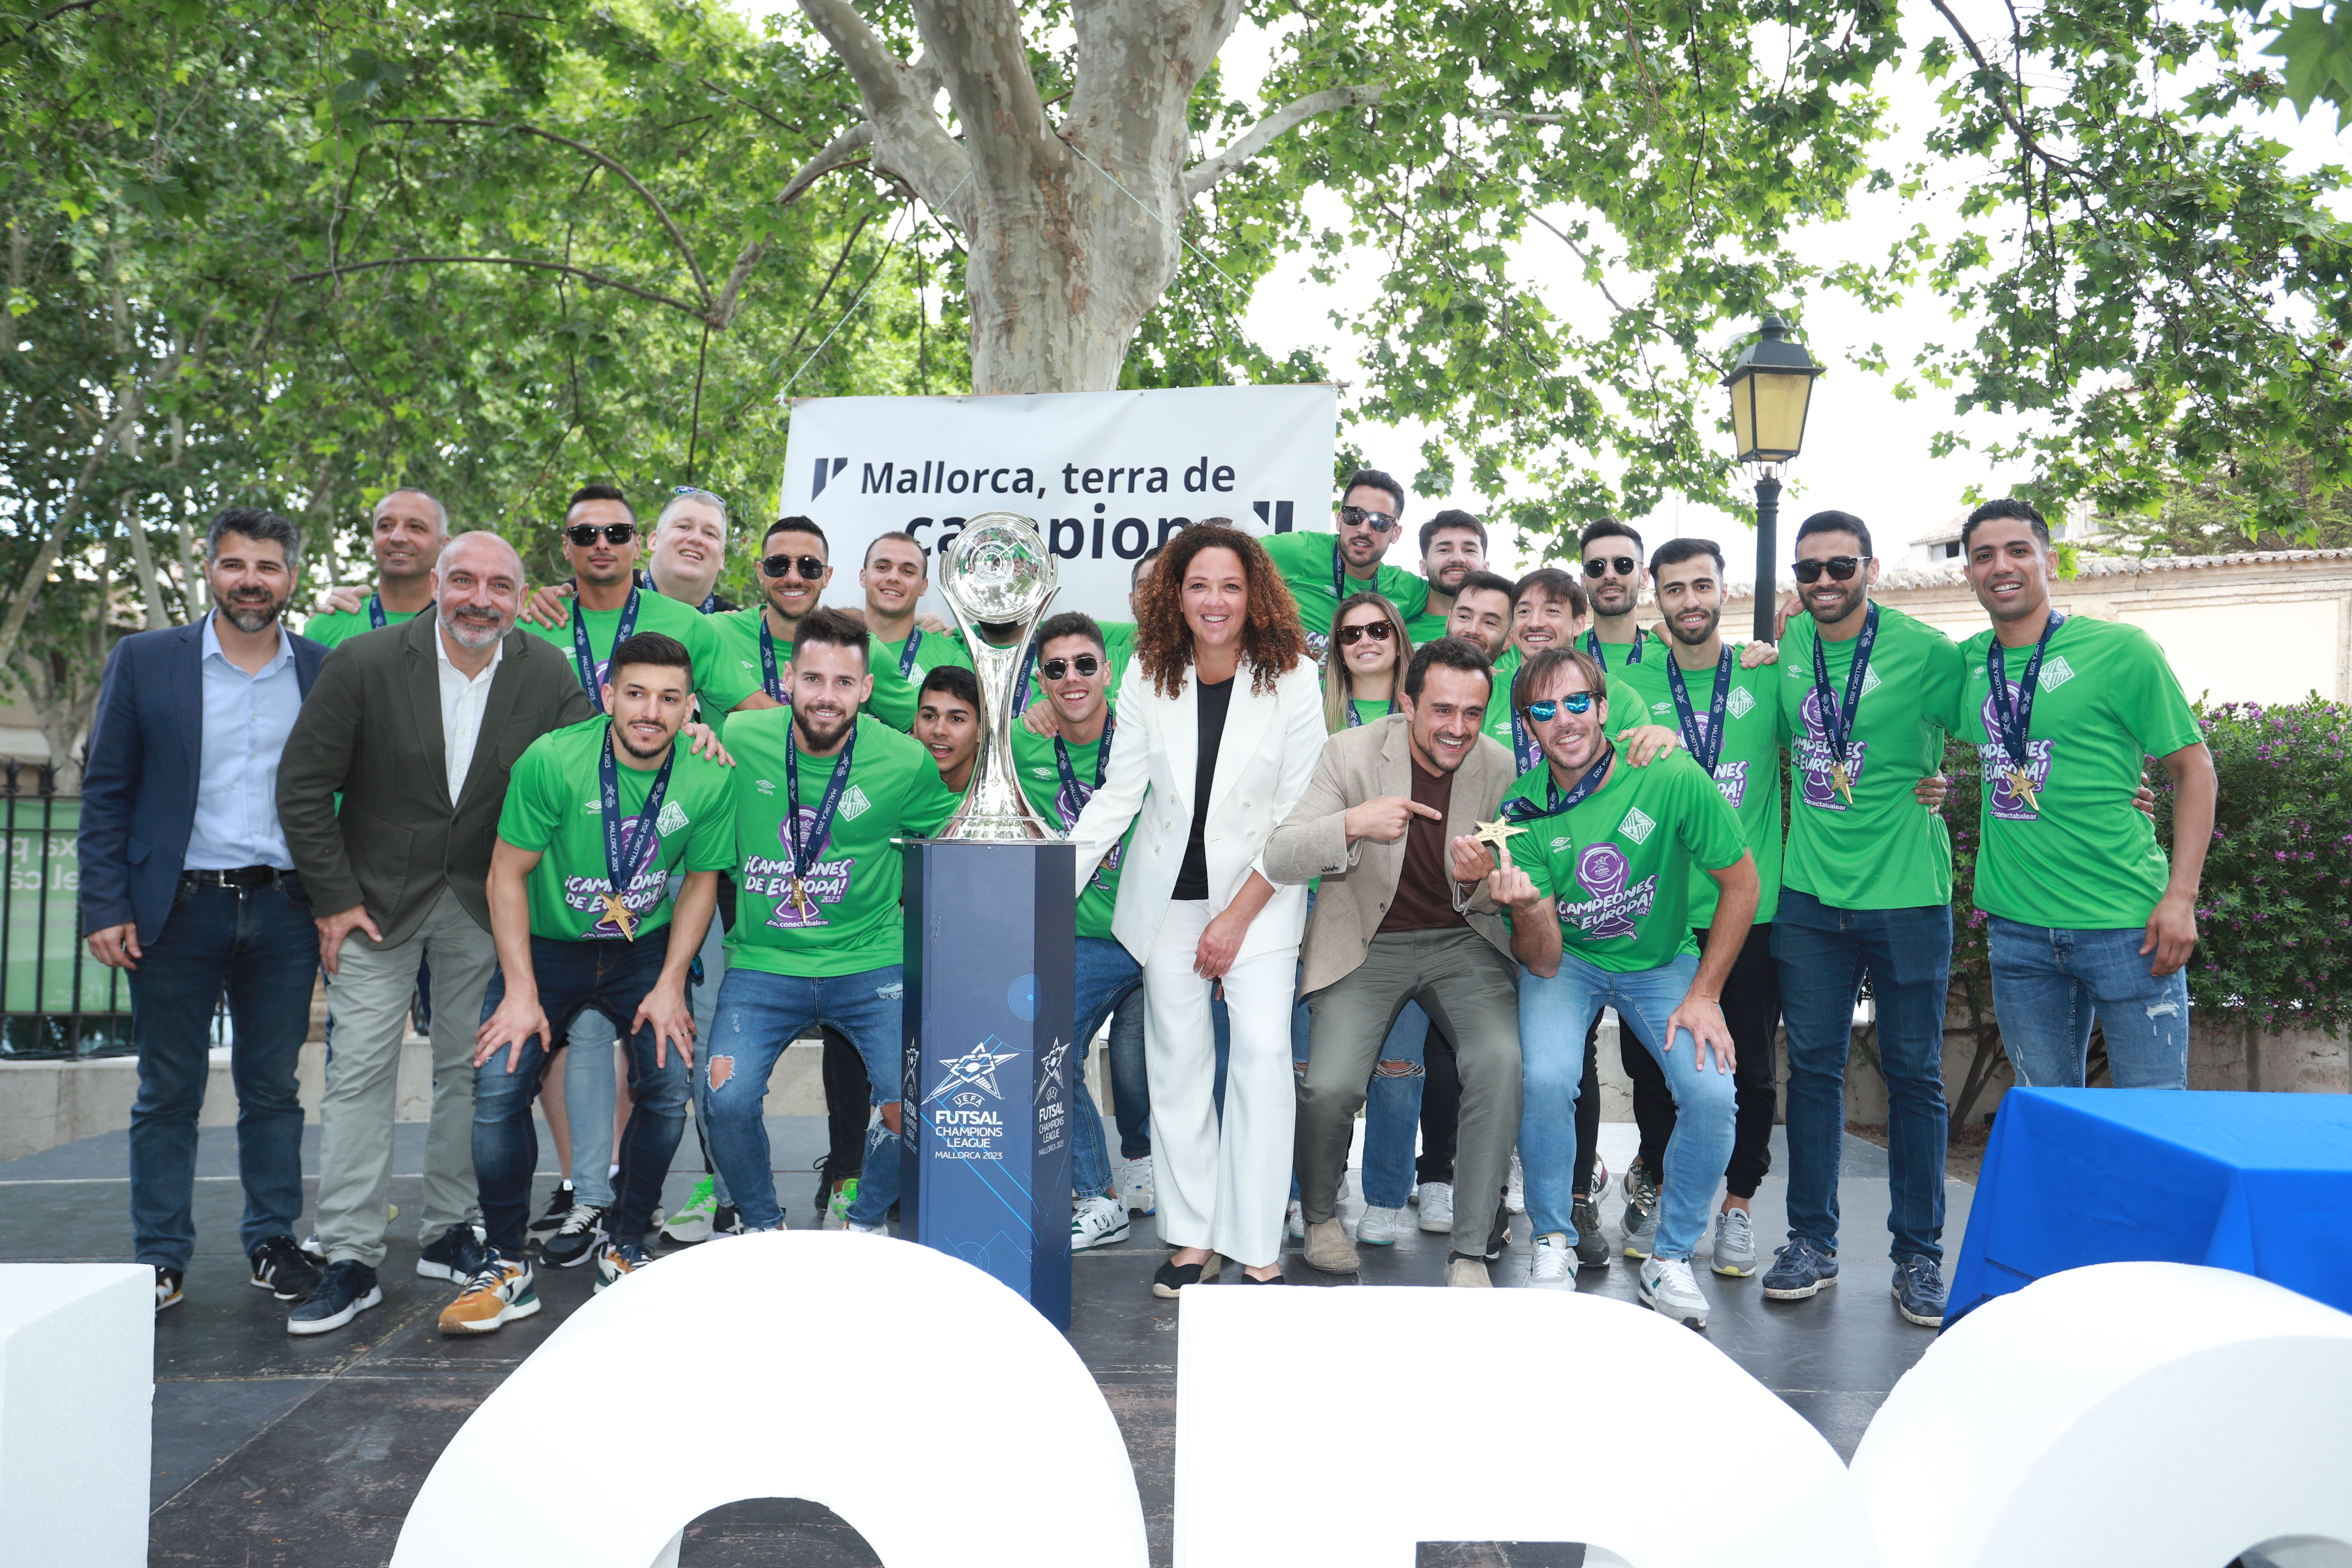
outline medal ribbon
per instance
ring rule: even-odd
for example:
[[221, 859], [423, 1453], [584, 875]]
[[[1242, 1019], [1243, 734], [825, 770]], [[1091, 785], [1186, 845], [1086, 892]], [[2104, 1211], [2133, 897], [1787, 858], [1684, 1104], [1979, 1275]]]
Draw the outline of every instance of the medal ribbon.
[[[1350, 699], [1345, 703], [1346, 712], [1345, 728], [1350, 729], [1363, 726], [1365, 721], [1359, 711], [1355, 700]], [[1389, 704], [1389, 711], [1394, 712], [1394, 703], [1392, 698]]]
[[1988, 645], [1987, 659], [2002, 750], [2019, 773], [2024, 774], [2028, 762], [2028, 733], [2040, 671], [2050, 639], [2066, 617], [2053, 609], [2021, 676], [2018, 695], [2012, 707], [2004, 676], [2004, 653], [1997, 637]]
[[1853, 729], [1868, 663], [1879, 623], [1878, 607], [1874, 602], [1867, 607], [1863, 629], [1857, 638], [1842, 705], [1831, 689], [1822, 639], [1816, 633], [1812, 646], [1815, 693], [1823, 713], [1823, 726], [1834, 761], [1841, 771], [1845, 770], [1851, 735]]
[[786, 747], [788, 808], [787, 840], [792, 850], [794, 882], [796, 889], [804, 879], [827, 838], [833, 820], [849, 781], [856, 734], [854, 723], [833, 769], [806, 843], [801, 839], [799, 819], [800, 796], [797, 763], [797, 736]]
[[902, 680], [909, 679], [916, 663], [919, 649], [924, 634], [919, 626], [911, 628], [903, 647], [898, 664], [898, 672]]
[[1100, 787], [1106, 777], [1115, 728], [1115, 715], [1107, 714], [1103, 731], [1100, 738], [1094, 783], [1090, 785], [1082, 785], [1078, 781], [1066, 740], [1058, 734], [1055, 740], [1056, 762], [1063, 788], [1082, 809], [1096, 790]]
[[371, 629], [383, 629], [387, 624], [386, 615], [383, 609], [380, 595], [372, 595], [368, 602], [367, 608]]
[[[1584, 649], [1606, 668], [1606, 660], [1601, 651], [1602, 646], [1598, 639], [1597, 631], [1589, 629], [1584, 637]], [[1630, 647], [1625, 659], [1628, 664], [1642, 662], [1644, 639], [1637, 626], [1635, 637]]]
[[[590, 641], [578, 593], [577, 579], [572, 581], [572, 591], [571, 622], [577, 674], [584, 692], [598, 714], [605, 713], [596, 673], [596, 660]], [[629, 596], [622, 610], [614, 632], [614, 644], [615, 647], [632, 635], [639, 609], [641, 591], [633, 581]]]
[[1525, 796], [1514, 796], [1503, 802], [1502, 816], [1516, 825], [1563, 815], [1596, 792], [1604, 781], [1614, 754], [1613, 742], [1605, 742], [1601, 754], [1582, 775], [1575, 786], [1563, 797], [1555, 776], [1548, 771], [1546, 780], [1549, 805], [1539, 809]]
[[1519, 710], [1515, 707], [1511, 710], [1513, 752], [1517, 772], [1524, 773], [1538, 765], [1542, 760], [1541, 745], [1526, 724]]
[[782, 705], [791, 707], [792, 700], [789, 691], [781, 679], [774, 640], [763, 608], [759, 618], [759, 640], [762, 671], [762, 689], [773, 700]]
[[1666, 662], [1672, 698], [1675, 707], [1682, 738], [1692, 758], [1711, 775], [1723, 748], [1728, 694], [1732, 684], [1733, 653], [1727, 646], [1722, 649], [1715, 675], [1706, 727], [1703, 735], [1697, 729], [1695, 710], [1678, 662], [1670, 656]]
[[652, 782], [635, 829], [625, 841], [614, 738], [612, 725], [607, 723], [599, 764], [603, 830], [609, 882], [617, 912], [616, 921], [626, 939], [634, 941], [635, 921], [626, 916], [626, 895], [639, 860], [657, 836], [657, 821], [677, 755], [674, 743]]

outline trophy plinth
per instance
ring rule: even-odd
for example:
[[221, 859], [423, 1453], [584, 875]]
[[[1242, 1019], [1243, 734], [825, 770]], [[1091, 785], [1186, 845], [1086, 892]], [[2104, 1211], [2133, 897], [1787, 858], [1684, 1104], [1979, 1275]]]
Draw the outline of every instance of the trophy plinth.
[[[1037, 625], [1057, 592], [1055, 563], [1031, 518], [1000, 510], [973, 516], [943, 552], [940, 564], [940, 589], [962, 629], [981, 696], [980, 736], [971, 781], [963, 805], [935, 837], [951, 841], [1031, 841], [1060, 837], [1030, 805], [1019, 786], [1012, 758], [1012, 726], [1017, 720], [1013, 702]], [[995, 647], [982, 635], [982, 626], [1017, 628], [1010, 647]]]

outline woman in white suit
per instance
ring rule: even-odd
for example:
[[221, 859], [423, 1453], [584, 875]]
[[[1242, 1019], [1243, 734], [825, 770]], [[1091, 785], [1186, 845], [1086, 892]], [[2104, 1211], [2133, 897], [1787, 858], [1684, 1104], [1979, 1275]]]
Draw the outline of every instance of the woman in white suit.
[[[1144, 967], [1146, 1041], [1161, 1238], [1175, 1249], [1154, 1279], [1154, 1295], [1171, 1298], [1183, 1284], [1216, 1279], [1221, 1256], [1242, 1267], [1241, 1283], [1279, 1283], [1282, 1227], [1292, 1162], [1295, 1106], [1289, 1024], [1307, 894], [1301, 884], [1276, 888], [1258, 867], [1265, 842], [1307, 789], [1326, 737], [1321, 695], [1294, 603], [1261, 545], [1217, 519], [1178, 532], [1136, 595], [1137, 640], [1117, 701], [1119, 738], [1107, 776], [1074, 825], [1079, 887], [1134, 825], [1122, 863], [1112, 932]], [[1222, 1126], [1213, 1099], [1212, 986], [1223, 982], [1232, 1040]]]

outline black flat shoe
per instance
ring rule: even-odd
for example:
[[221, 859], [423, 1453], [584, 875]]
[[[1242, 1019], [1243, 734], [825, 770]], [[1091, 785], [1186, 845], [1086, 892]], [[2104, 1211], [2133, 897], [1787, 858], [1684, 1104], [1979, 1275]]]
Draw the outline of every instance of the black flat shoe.
[[1152, 1285], [1152, 1295], [1162, 1300], [1176, 1300], [1182, 1286], [1216, 1282], [1222, 1259], [1213, 1255], [1204, 1263], [1177, 1265], [1171, 1261], [1162, 1264], [1155, 1274]]
[[1262, 1279], [1252, 1276], [1244, 1271], [1237, 1275], [1234, 1283], [1243, 1285], [1283, 1285], [1286, 1283], [1285, 1277], [1279, 1273], [1270, 1278]]

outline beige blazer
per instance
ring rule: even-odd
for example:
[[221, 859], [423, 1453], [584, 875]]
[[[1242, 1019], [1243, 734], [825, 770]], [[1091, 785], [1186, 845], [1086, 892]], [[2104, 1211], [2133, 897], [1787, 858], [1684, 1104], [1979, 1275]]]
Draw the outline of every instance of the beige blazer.
[[[1401, 713], [1331, 736], [1303, 796], [1265, 844], [1265, 872], [1277, 885], [1322, 879], [1304, 935], [1302, 996], [1333, 984], [1360, 966], [1393, 899], [1403, 863], [1405, 838], [1387, 845], [1365, 838], [1349, 847], [1343, 824], [1347, 809], [1377, 797], [1412, 795], [1409, 721]], [[1448, 838], [1475, 833], [1477, 822], [1496, 819], [1503, 795], [1517, 778], [1507, 749], [1483, 734], [1454, 776], [1445, 832]], [[1472, 929], [1507, 956], [1512, 952], [1504, 919], [1481, 885], [1465, 904], [1460, 889], [1452, 889]]]

